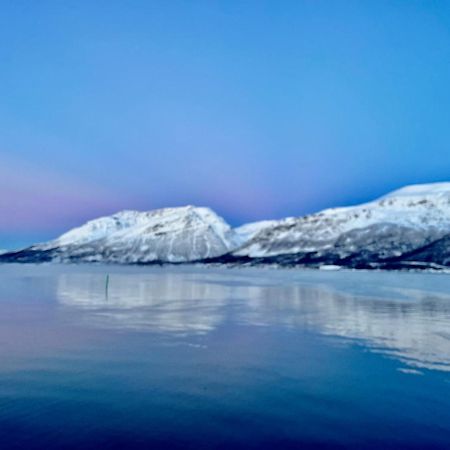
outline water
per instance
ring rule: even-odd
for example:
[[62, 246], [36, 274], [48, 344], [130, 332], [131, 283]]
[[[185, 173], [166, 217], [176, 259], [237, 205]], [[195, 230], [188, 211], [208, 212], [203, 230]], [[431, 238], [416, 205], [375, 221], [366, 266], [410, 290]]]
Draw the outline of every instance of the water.
[[450, 275], [426, 274], [300, 271], [294, 270], [114, 267], [4, 265], [0, 269], [0, 449], [21, 449], [250, 448], [450, 449]]

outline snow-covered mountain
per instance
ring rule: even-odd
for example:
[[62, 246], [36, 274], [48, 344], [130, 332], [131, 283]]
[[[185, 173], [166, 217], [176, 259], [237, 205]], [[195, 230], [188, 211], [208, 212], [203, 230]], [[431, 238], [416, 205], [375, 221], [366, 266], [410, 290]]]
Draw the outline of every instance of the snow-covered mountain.
[[240, 264], [274, 263], [279, 265], [340, 266], [359, 268], [394, 268], [450, 266], [450, 183], [436, 183], [402, 188], [371, 202], [355, 206], [328, 209], [308, 216], [250, 223], [234, 229], [210, 209], [191, 206], [161, 209], [148, 212], [126, 211], [91, 221], [62, 235], [56, 240], [19, 251], [0, 255], [0, 262], [35, 262], [49, 261], [78, 262], [149, 263], [162, 262], [177, 263], [197, 261]]
[[25, 261], [59, 261], [133, 263], [168, 262], [174, 263], [192, 261], [219, 256], [235, 248], [239, 243], [239, 237], [224, 220], [208, 208], [189, 206], [185, 207], [160, 209], [148, 212], [124, 211], [111, 216], [97, 219], [89, 222], [64, 234], [55, 240], [47, 243], [36, 245], [22, 251], [7, 255], [10, 260]]
[[328, 209], [315, 214], [297, 218], [289, 218], [264, 227], [245, 244], [233, 253], [233, 257], [260, 261], [264, 260], [289, 264], [319, 264], [323, 263], [348, 265], [358, 267], [373, 262], [377, 263], [400, 258], [405, 255], [440, 239], [450, 232], [450, 183], [436, 183], [432, 184], [409, 186], [395, 191], [372, 202], [350, 207]]

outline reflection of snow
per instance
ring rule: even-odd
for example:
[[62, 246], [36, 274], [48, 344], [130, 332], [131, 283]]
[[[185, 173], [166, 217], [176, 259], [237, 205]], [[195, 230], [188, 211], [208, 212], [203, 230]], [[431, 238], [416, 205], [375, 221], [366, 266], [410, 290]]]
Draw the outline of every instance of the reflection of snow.
[[281, 288], [261, 289], [260, 295], [254, 297], [246, 316], [247, 321], [252, 324], [273, 325], [275, 320], [281, 326], [308, 328], [321, 333], [352, 339], [360, 339], [371, 348], [399, 359], [413, 366], [450, 371], [450, 296], [436, 294], [432, 295], [419, 291], [392, 289], [392, 298], [376, 298], [356, 296], [349, 293], [333, 291], [323, 286], [314, 286], [294, 285]]
[[[111, 274], [108, 297], [105, 292], [105, 276], [97, 273], [66, 273], [58, 277], [58, 298], [64, 305], [83, 309], [87, 320], [94, 326], [185, 333], [206, 333], [215, 329], [227, 318], [245, 324], [285, 328], [305, 328], [313, 332], [359, 340], [373, 349], [393, 356], [413, 366], [450, 371], [450, 294], [450, 277], [435, 277], [428, 275], [338, 272], [340, 273], [249, 270], [209, 270], [191, 269], [187, 271], [167, 270]], [[432, 291], [436, 283], [441, 293]]]
[[155, 276], [148, 275], [118, 274], [111, 276], [107, 295], [104, 275], [86, 274], [64, 274], [59, 277], [58, 286], [58, 298], [63, 304], [83, 309], [89, 311], [88, 319], [93, 325], [120, 328], [149, 330], [153, 331], [202, 333], [207, 332], [215, 328], [220, 320], [220, 309], [224, 302], [224, 288], [219, 285], [200, 283], [194, 283], [182, 276], [169, 273], [162, 273]]

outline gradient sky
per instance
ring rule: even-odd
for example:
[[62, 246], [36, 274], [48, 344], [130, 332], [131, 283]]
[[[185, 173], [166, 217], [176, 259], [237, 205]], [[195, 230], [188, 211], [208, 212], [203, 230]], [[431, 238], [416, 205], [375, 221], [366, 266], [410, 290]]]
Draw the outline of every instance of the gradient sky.
[[331, 206], [352, 204], [371, 199], [406, 184], [450, 180], [450, 1], [345, 0], [221, 1], [134, 0], [42, 1], [2, 0], [0, 16], [0, 248], [9, 248], [51, 238], [85, 220], [124, 209], [144, 209], [188, 204], [209, 205], [233, 224], [307, 213]]

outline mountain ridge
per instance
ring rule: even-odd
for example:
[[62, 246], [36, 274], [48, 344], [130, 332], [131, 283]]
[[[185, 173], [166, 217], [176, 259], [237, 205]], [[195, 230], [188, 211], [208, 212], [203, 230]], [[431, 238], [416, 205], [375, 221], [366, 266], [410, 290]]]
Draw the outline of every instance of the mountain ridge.
[[159, 209], [145, 212], [125, 211], [92, 220], [81, 226], [70, 230], [54, 240], [18, 251], [0, 254], [0, 262], [106, 262], [128, 264], [184, 263], [195, 262], [244, 265], [274, 264], [284, 266], [304, 266], [317, 267], [328, 265], [356, 268], [402, 268], [416, 265], [433, 268], [450, 266], [450, 213], [450, 182], [404, 186], [377, 199], [359, 205], [326, 209], [310, 215], [249, 223], [233, 229], [226, 221], [209, 208], [191, 206]]

